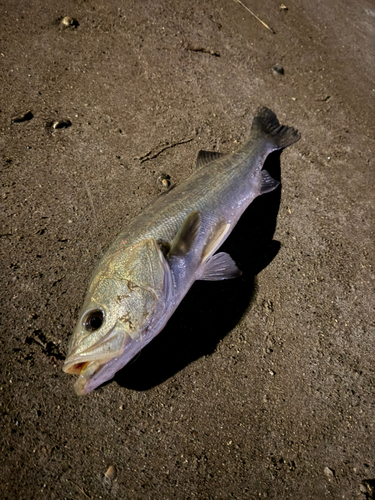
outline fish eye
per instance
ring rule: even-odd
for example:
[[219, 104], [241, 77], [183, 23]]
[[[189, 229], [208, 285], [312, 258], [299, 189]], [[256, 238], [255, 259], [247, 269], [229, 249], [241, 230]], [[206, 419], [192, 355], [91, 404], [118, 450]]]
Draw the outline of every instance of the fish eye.
[[83, 322], [83, 324], [86, 330], [91, 332], [94, 331], [98, 330], [102, 325], [104, 320], [104, 314], [102, 310], [98, 309], [99, 310], [94, 310], [89, 312], [85, 318]]

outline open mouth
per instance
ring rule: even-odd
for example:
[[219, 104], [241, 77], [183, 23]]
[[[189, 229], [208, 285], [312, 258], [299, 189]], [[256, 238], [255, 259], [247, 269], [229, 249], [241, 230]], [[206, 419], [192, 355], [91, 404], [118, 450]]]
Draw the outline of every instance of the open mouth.
[[125, 347], [132, 339], [120, 329], [112, 328], [107, 334], [92, 345], [89, 344], [90, 340], [88, 337], [88, 345], [82, 344], [77, 347], [70, 352], [63, 366], [63, 371], [70, 374], [82, 375], [84, 373], [86, 375], [88, 369], [90, 368], [90, 374], [94, 365], [98, 368], [117, 356], [121, 355]]
[[63, 368], [63, 372], [75, 375], [83, 375], [87, 376], [86, 374], [90, 372], [90, 375], [95, 374], [92, 372], [94, 364], [96, 368], [95, 372], [102, 366], [118, 354], [119, 353], [114, 353], [110, 356], [106, 356], [98, 359], [93, 356], [86, 361], [78, 361], [74, 362], [74, 358], [71, 360], [65, 361]]
[[123, 354], [125, 348], [131, 344], [131, 337], [120, 330], [112, 329], [105, 337], [97, 342], [93, 345], [81, 350], [76, 350], [68, 356], [63, 366], [63, 371], [69, 374], [78, 375], [74, 388], [77, 395], [84, 395], [90, 392], [103, 382], [113, 377], [112, 371], [107, 366], [111, 366], [116, 359]]
[[84, 369], [88, 366], [90, 362], [80, 362], [82, 363], [77, 363], [70, 366], [65, 369], [65, 372], [71, 374], [81, 374]]
[[67, 367], [63, 367], [63, 370], [67, 373], [77, 375], [86, 379], [90, 377], [96, 373], [101, 367], [109, 361], [107, 358], [106, 360], [102, 360], [81, 362], [73, 364], [68, 365]]
[[75, 392], [79, 395], [84, 395], [90, 392], [103, 383], [111, 379], [117, 371], [121, 368], [143, 347], [143, 343], [139, 338], [135, 340], [128, 334], [119, 329], [112, 329], [108, 334], [93, 345], [81, 345], [73, 349], [69, 354], [63, 366], [63, 371], [69, 374], [78, 375], [74, 385]]
[[98, 372], [106, 362], [100, 361], [90, 361], [92, 362], [78, 363], [72, 367], [74, 371], [70, 371], [69, 373], [73, 373], [80, 374], [74, 385], [75, 391], [77, 395], [84, 395], [91, 390], [88, 385], [93, 376], [97, 374]]

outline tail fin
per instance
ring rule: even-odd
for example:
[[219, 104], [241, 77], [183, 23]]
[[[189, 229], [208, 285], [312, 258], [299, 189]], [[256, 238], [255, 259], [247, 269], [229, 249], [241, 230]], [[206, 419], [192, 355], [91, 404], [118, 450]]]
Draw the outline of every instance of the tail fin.
[[275, 149], [282, 149], [292, 144], [300, 139], [300, 135], [298, 131], [291, 127], [279, 125], [280, 124], [275, 114], [270, 109], [263, 107], [258, 110], [257, 116], [253, 119], [251, 132], [259, 137], [267, 137]]

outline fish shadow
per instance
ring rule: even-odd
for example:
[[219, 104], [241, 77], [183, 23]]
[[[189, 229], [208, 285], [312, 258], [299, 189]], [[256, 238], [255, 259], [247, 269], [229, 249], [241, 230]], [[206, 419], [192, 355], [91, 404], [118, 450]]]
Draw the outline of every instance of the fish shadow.
[[[275, 231], [281, 196], [281, 189], [279, 187], [272, 192], [258, 197], [243, 214], [233, 231], [220, 250], [229, 253], [242, 272], [242, 276], [236, 279], [212, 282], [202, 281], [195, 282], [162, 332], [145, 347], [135, 361], [131, 362], [115, 375], [114, 379], [120, 386], [139, 391], [145, 391], [162, 383], [200, 357], [212, 354], [215, 350], [217, 345], [239, 322], [250, 306], [257, 292], [256, 275], [272, 261], [280, 249], [280, 243], [272, 239]], [[276, 179], [280, 181], [280, 152], [274, 152], [267, 159], [263, 167]]]

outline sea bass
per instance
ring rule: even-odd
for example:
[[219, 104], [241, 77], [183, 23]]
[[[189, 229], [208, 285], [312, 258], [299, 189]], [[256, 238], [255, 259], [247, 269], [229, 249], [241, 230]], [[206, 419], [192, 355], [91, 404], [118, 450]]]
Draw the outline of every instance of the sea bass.
[[299, 140], [300, 134], [293, 128], [280, 125], [275, 114], [267, 108], [261, 108], [253, 120], [249, 141], [233, 154], [225, 155], [215, 152], [199, 152], [194, 172], [186, 181], [159, 197], [128, 225], [108, 249], [93, 273], [79, 319], [70, 341], [68, 354], [63, 367], [64, 372], [79, 375], [74, 388], [78, 395], [84, 395], [110, 379], [162, 330], [195, 280], [220, 280], [237, 277], [241, 273], [229, 255], [223, 252], [215, 253], [230, 234], [243, 212], [257, 196], [274, 190], [279, 184], [263, 167], [264, 161], [270, 152], [284, 148]]

